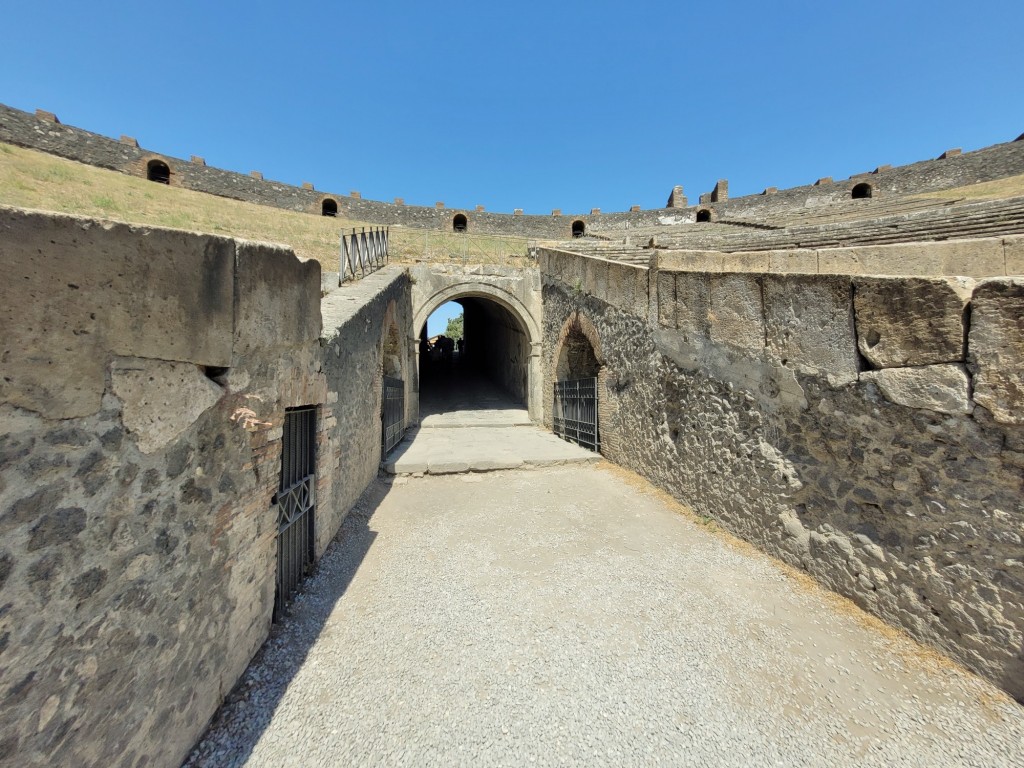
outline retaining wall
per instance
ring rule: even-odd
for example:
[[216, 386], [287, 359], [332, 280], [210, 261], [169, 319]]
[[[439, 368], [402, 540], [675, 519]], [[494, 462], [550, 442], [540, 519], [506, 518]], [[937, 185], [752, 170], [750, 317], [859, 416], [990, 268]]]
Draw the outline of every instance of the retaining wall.
[[622, 281], [603, 278], [622, 267], [575, 255], [541, 251], [546, 373], [555, 368], [566, 323], [577, 317], [592, 326], [601, 361], [602, 440], [606, 457], [646, 476], [695, 509], [923, 641], [936, 646], [1020, 698], [1024, 697], [1024, 563], [1020, 555], [1024, 522], [1024, 326], [1024, 280], [672, 271], [633, 267], [631, 295], [623, 296]]
[[[281, 471], [282, 422], [288, 406], [318, 405], [316, 554], [323, 552], [347, 510], [375, 473], [380, 451], [380, 414], [366, 407], [380, 392], [380, 331], [387, 312], [410, 312], [403, 275], [377, 276], [379, 294], [343, 315], [324, 314], [335, 324], [321, 338], [320, 267], [279, 246], [0, 208], [0, 257], [8, 276], [0, 285], [0, 607], [0, 766], [66, 765], [101, 766], [178, 765], [268, 634], [275, 592], [277, 509], [273, 502]], [[346, 368], [335, 347], [355, 361]]]

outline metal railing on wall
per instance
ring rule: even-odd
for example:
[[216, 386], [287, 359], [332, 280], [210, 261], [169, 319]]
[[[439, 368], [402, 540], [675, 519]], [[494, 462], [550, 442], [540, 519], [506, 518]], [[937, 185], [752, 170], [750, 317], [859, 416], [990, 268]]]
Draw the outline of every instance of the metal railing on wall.
[[358, 279], [386, 265], [389, 259], [389, 245], [390, 233], [388, 227], [365, 227], [355, 228], [349, 233], [341, 233], [340, 258], [340, 280]]

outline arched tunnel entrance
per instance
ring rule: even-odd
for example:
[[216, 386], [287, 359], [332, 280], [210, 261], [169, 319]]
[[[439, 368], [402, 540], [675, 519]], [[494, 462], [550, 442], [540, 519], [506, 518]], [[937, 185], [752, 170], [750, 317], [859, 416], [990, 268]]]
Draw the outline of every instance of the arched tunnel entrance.
[[514, 312], [494, 299], [478, 296], [456, 296], [435, 309], [419, 329], [419, 400], [421, 421], [432, 417], [456, 418], [458, 412], [504, 412], [505, 417], [526, 420], [530, 396], [531, 339], [527, 328]]

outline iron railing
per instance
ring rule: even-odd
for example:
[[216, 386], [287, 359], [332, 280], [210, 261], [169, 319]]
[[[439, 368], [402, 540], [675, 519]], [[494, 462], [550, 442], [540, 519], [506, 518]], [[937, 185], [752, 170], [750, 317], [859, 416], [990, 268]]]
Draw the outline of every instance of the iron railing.
[[404, 381], [400, 379], [384, 375], [383, 380], [382, 420], [382, 449], [381, 456], [383, 460], [387, 455], [401, 440], [405, 432], [405, 414]]
[[553, 415], [554, 431], [559, 437], [600, 453], [600, 443], [598, 417], [597, 378], [559, 381], [554, 384], [554, 410]]
[[388, 227], [364, 227], [360, 229], [354, 228], [350, 234], [345, 232], [341, 233], [340, 258], [340, 280], [357, 279], [384, 266], [389, 260], [389, 243], [390, 235]]
[[286, 409], [282, 443], [282, 466], [278, 493], [274, 496], [278, 509], [278, 552], [274, 617], [275, 621], [283, 617], [297, 587], [313, 563], [314, 556], [316, 471], [316, 443], [317, 411], [316, 406]]

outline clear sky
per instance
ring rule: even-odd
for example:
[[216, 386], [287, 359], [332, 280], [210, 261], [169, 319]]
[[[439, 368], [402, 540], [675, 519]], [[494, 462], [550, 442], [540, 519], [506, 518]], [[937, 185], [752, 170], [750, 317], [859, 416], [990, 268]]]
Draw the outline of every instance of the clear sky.
[[446, 302], [433, 312], [429, 317], [427, 323], [427, 332], [428, 338], [444, 333], [446, 331], [449, 319], [463, 314], [463, 308], [458, 302]]
[[11, 2], [5, 3], [0, 50], [0, 101], [27, 110], [48, 109], [70, 124], [111, 136], [132, 135], [145, 147], [180, 157], [200, 154], [212, 165], [295, 184], [311, 180], [318, 189], [430, 205], [441, 199], [450, 207], [485, 206], [492, 211], [539, 213], [662, 207], [674, 184], [682, 184], [692, 203], [719, 178], [729, 178], [732, 196], [791, 186], [937, 156], [947, 148], [977, 149], [1024, 133], [1023, 1], [963, 2], [944, 0], [779, 0], [696, 2], [446, 2], [208, 2]]

